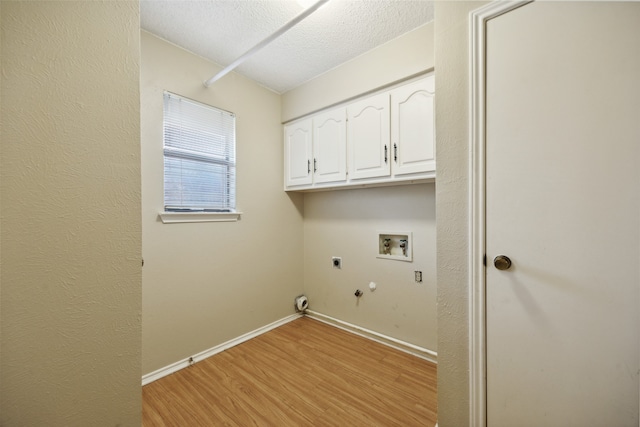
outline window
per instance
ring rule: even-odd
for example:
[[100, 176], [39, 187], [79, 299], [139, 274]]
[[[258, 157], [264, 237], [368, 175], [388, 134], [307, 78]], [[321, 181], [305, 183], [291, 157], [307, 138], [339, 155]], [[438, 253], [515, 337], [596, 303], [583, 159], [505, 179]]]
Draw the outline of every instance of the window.
[[235, 117], [232, 113], [208, 106], [165, 91], [164, 99], [164, 212], [235, 212], [235, 201], [236, 164], [235, 155]]

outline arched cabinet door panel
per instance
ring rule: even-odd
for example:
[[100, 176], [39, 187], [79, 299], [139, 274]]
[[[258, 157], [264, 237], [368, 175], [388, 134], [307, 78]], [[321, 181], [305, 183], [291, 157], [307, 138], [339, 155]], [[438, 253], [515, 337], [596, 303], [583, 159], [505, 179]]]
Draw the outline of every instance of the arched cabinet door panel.
[[342, 107], [321, 113], [313, 117], [313, 154], [314, 152], [313, 169], [314, 173], [313, 178], [314, 183], [340, 182], [346, 180], [347, 175], [346, 152], [346, 108]]
[[369, 97], [349, 105], [347, 109], [348, 120], [347, 129], [347, 137], [349, 149], [349, 176], [351, 180], [390, 176], [391, 164], [389, 94], [385, 92], [374, 96]]
[[312, 184], [313, 180], [312, 169], [312, 123], [311, 119], [305, 119], [285, 126], [284, 131], [285, 146], [284, 151], [285, 157], [284, 161], [285, 167], [285, 188]]
[[435, 83], [435, 77], [432, 75], [427, 78], [400, 87], [391, 91], [391, 122], [392, 176], [435, 171], [435, 122], [434, 117]]

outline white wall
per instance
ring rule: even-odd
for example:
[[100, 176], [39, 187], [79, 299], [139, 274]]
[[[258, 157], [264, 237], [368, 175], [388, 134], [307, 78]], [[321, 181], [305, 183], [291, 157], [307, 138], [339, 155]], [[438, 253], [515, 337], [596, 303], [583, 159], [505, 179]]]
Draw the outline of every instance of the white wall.
[[1, 159], [1, 286], [0, 425], [7, 426], [133, 426], [141, 424], [140, 364], [141, 350], [141, 275], [139, 77], [139, 10], [137, 1], [115, 2], [59, 1], [1, 1], [0, 7], [2, 18], [2, 73], [0, 78], [2, 122]]
[[434, 55], [433, 32], [434, 25], [432, 21], [351, 60], [296, 88], [283, 94], [282, 109], [282, 118], [284, 122], [288, 121], [317, 110], [379, 88], [412, 75], [420, 73], [433, 68]]
[[[304, 194], [304, 290], [309, 297], [310, 309], [335, 318], [437, 352], [435, 245], [435, 184], [418, 185], [308, 193]], [[298, 117], [323, 107], [390, 84], [396, 81], [433, 68], [433, 23], [430, 23], [373, 50], [283, 95], [283, 120]], [[377, 249], [377, 231], [412, 231], [414, 241], [414, 259], [412, 263], [379, 259], [375, 257]], [[342, 256], [344, 265], [341, 270], [332, 269], [331, 256]], [[420, 284], [414, 282], [414, 269], [423, 271], [424, 281]], [[368, 290], [370, 280], [379, 284], [375, 293]], [[365, 295], [357, 301], [354, 292], [359, 288], [365, 291]]]
[[[305, 293], [309, 298], [311, 310], [318, 312], [433, 351], [437, 351], [436, 307], [435, 184], [421, 184], [378, 188], [312, 193], [305, 196], [304, 234], [305, 238]], [[409, 262], [375, 258], [378, 251], [378, 235], [379, 231], [413, 232], [413, 262]], [[331, 256], [342, 256], [343, 269], [334, 269], [331, 263]], [[423, 271], [423, 283], [415, 283], [414, 270]], [[364, 294], [360, 299], [353, 296], [357, 288], [363, 290]], [[378, 285], [373, 293], [367, 286], [372, 281]]]
[[[221, 68], [148, 33], [142, 31], [141, 105], [142, 115], [142, 209], [144, 269], [143, 274], [143, 374], [149, 373], [285, 317], [294, 313], [294, 299], [303, 289], [303, 245], [302, 196], [282, 191], [283, 164], [280, 96], [235, 73], [231, 73], [207, 89], [201, 83]], [[237, 131], [237, 207], [243, 214], [239, 222], [183, 224], [162, 224], [158, 218], [163, 203], [162, 101], [163, 89], [236, 113]]]

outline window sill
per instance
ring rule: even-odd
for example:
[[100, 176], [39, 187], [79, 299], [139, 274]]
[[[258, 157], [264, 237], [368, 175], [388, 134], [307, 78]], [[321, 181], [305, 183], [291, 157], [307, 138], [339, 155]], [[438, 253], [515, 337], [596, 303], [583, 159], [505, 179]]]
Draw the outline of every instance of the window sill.
[[241, 217], [242, 212], [163, 212], [159, 212], [159, 216], [163, 223], [183, 223], [206, 222], [231, 222], [238, 221]]

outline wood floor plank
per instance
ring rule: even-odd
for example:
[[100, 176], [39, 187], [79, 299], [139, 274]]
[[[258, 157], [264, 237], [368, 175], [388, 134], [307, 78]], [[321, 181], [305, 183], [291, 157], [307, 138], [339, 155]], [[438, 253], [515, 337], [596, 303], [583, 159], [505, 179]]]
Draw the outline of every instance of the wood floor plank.
[[143, 387], [143, 427], [201, 426], [434, 426], [437, 418], [436, 366], [432, 363], [353, 334], [308, 318], [300, 318]]

